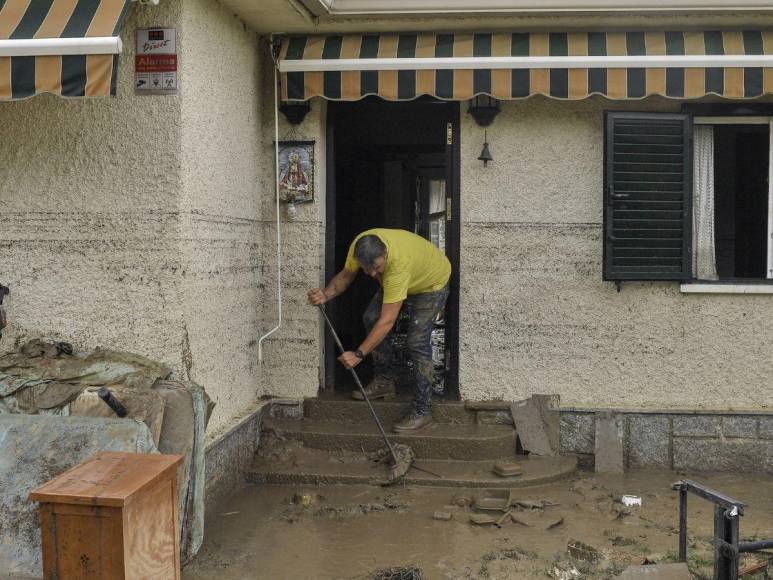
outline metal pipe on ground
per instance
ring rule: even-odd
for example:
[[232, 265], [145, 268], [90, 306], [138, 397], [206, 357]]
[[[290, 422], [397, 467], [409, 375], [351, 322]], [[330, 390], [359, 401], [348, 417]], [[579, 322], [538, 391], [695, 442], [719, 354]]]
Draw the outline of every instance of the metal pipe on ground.
[[765, 550], [773, 549], [773, 539], [769, 539], [765, 540], [750, 542], [744, 542], [739, 544], [738, 549], [739, 553], [751, 552], [755, 552]]

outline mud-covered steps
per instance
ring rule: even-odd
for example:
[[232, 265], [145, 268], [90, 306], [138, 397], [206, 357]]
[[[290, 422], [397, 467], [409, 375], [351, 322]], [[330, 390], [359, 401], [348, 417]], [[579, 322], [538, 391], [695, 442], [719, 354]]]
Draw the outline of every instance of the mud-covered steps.
[[[479, 460], [493, 460], [512, 456], [516, 449], [516, 431], [511, 427], [498, 425], [454, 424], [437, 421], [411, 435], [388, 433], [392, 441], [410, 446], [419, 459], [448, 459], [474, 461]], [[375, 423], [332, 422], [313, 419], [294, 420], [290, 419], [265, 419], [262, 430], [272, 430], [284, 438], [301, 442], [305, 447], [333, 452], [347, 451], [374, 452], [384, 447], [383, 440]], [[394, 422], [384, 420], [385, 429], [391, 431]]]
[[[411, 410], [411, 400], [398, 401], [375, 401], [374, 406], [392, 441], [409, 445], [416, 455], [416, 465], [442, 477], [412, 468], [404, 482], [415, 485], [478, 488], [510, 488], [548, 483], [575, 474], [577, 465], [574, 456], [545, 458], [516, 455], [516, 431], [508, 414], [502, 415], [495, 412], [482, 413], [461, 402], [434, 402], [432, 411], [434, 423], [416, 433], [408, 435], [392, 433], [392, 426]], [[282, 418], [284, 413], [272, 413], [263, 420], [261, 447], [246, 475], [247, 480], [254, 483], [295, 484], [369, 484], [384, 476], [384, 466], [370, 461], [367, 454], [384, 449], [383, 441], [365, 403], [338, 396], [304, 400], [302, 418], [293, 411], [292, 418]], [[500, 478], [493, 474], [494, 462], [500, 459], [515, 459], [522, 464], [523, 474], [513, 478]], [[280, 450], [271, 447], [278, 443]]]
[[[304, 415], [305, 419], [339, 423], [339, 424], [354, 423], [372, 423], [372, 418], [365, 403], [347, 398], [309, 398], [304, 401]], [[433, 419], [438, 423], [461, 424], [476, 424], [476, 413], [466, 408], [464, 402], [434, 402], [432, 409]], [[395, 423], [404, 418], [410, 411], [412, 407], [411, 401], [373, 401], [374, 407], [380, 419], [387, 423]]]
[[[567, 456], [543, 458], [538, 457], [516, 456], [523, 468], [523, 475], [511, 478], [499, 478], [492, 473], [493, 461], [463, 461], [428, 459], [417, 459], [414, 465], [432, 472], [436, 475], [412, 468], [401, 482], [402, 484], [441, 487], [486, 488], [517, 488], [544, 484], [568, 477], [576, 472], [577, 463], [575, 456]], [[384, 465], [370, 462], [364, 454], [349, 454], [337, 455], [314, 449], [304, 449], [293, 464], [278, 465], [275, 461], [257, 458], [246, 474], [247, 481], [253, 483], [305, 485], [349, 484], [372, 484], [377, 480], [384, 477]]]

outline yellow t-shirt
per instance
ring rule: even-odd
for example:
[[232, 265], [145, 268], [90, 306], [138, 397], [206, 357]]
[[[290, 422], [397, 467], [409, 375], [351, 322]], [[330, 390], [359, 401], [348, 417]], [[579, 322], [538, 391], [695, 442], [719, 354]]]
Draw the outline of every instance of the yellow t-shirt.
[[388, 253], [385, 271], [382, 275], [383, 303], [395, 303], [404, 300], [407, 296], [440, 290], [447, 284], [451, 274], [451, 264], [443, 252], [424, 238], [408, 231], [396, 229], [376, 228], [361, 233], [351, 243], [346, 260], [345, 269], [351, 272], [356, 272], [360, 266], [354, 255], [355, 245], [360, 238], [367, 235], [375, 235], [385, 244]]

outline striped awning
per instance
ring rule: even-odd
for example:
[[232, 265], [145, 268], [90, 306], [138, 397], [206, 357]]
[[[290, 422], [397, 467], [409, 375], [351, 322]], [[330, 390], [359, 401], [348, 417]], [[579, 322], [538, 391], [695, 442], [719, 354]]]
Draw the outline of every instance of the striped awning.
[[656, 95], [680, 99], [693, 99], [712, 94], [735, 99], [752, 98], [773, 92], [773, 30], [715, 31], [690, 32], [589, 32], [412, 34], [293, 36], [282, 39], [279, 58], [282, 98], [286, 100], [304, 100], [317, 96], [332, 100], [354, 101], [369, 95], [377, 95], [388, 100], [409, 100], [425, 94], [448, 100], [467, 100], [476, 95], [487, 94], [499, 99], [517, 99], [539, 94], [558, 99], [582, 99], [597, 93], [611, 99], [635, 99]]
[[129, 5], [129, 0], [0, 0], [0, 100], [13, 100], [27, 98], [45, 91], [66, 97], [84, 97], [116, 95], [117, 53], [120, 49], [119, 31]]

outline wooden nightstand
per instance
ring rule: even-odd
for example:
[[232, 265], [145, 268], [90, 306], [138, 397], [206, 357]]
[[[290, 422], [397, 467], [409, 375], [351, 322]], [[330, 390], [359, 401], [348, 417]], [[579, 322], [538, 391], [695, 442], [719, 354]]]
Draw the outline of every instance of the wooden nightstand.
[[44, 579], [71, 579], [82, 578], [112, 580], [180, 579], [179, 526], [176, 483], [177, 469], [183, 458], [179, 455], [169, 455], [103, 452], [32, 491], [29, 499], [40, 502], [40, 510]]

